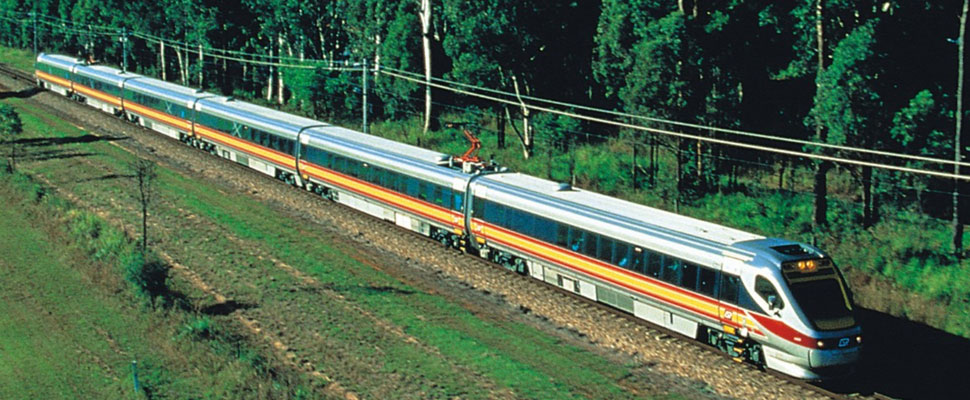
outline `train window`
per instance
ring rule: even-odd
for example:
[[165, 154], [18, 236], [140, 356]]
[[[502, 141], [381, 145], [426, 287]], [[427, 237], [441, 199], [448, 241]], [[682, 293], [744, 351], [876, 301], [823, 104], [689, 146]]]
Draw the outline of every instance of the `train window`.
[[612, 257], [614, 241], [610, 239], [603, 236], [599, 237], [599, 242], [598, 251], [596, 255], [598, 259], [609, 263], [612, 262]]
[[646, 269], [645, 274], [648, 276], [659, 279], [661, 271], [664, 261], [664, 255], [658, 253], [652, 252], [648, 252], [650, 253], [645, 253], [644, 257], [646, 258]]
[[522, 232], [522, 222], [523, 218], [522, 214], [519, 210], [512, 208], [506, 208], [505, 213], [505, 217], [504, 224], [501, 226], [517, 231]]
[[682, 262], [682, 275], [680, 283], [680, 286], [687, 289], [696, 292], [697, 288], [698, 266], [687, 262]]
[[472, 197], [472, 208], [473, 206], [472, 213], [473, 217], [481, 219], [485, 218], [484, 210], [484, 206], [485, 200], [477, 197]]
[[755, 284], [755, 292], [764, 300], [768, 303], [770, 308], [772, 305], [772, 298], [774, 302], [774, 308], [779, 309], [784, 308], [784, 303], [773, 285], [765, 278], [760, 275], [756, 277]]
[[637, 272], [645, 274], [646, 273], [645, 268], [644, 257], [648, 254], [643, 249], [639, 247], [634, 247], [632, 255], [632, 264], [630, 268], [631, 269]]
[[596, 258], [597, 254], [598, 235], [589, 232], [585, 232], [584, 239], [584, 246], [583, 253], [588, 256]]
[[583, 247], [584, 233], [581, 229], [570, 227], [569, 230], [569, 249], [576, 252], [581, 252]]
[[405, 175], [401, 175], [402, 180], [400, 183], [402, 187], [402, 192], [412, 197], [416, 197], [418, 192], [418, 184], [417, 180], [411, 177]]
[[630, 246], [625, 243], [617, 241], [615, 242], [612, 260], [611, 259], [612, 263], [626, 269], [632, 269], [630, 251]]
[[565, 224], [558, 224], [556, 231], [555, 244], [561, 247], [566, 247], [569, 243], [568, 237], [569, 231], [569, 226]]
[[498, 225], [503, 225], [505, 218], [505, 207], [497, 204], [491, 201], [485, 201], [485, 219], [493, 224]]
[[452, 206], [452, 190], [447, 188], [442, 187], [442, 196], [440, 205], [449, 210]]
[[433, 196], [433, 186], [426, 182], [419, 180], [418, 183], [419, 187], [418, 198], [422, 200], [429, 201]]
[[716, 293], [717, 271], [707, 268], [700, 268], [700, 273], [698, 283], [698, 292], [712, 297], [716, 297]]
[[721, 282], [719, 293], [719, 298], [721, 302], [737, 305], [738, 303], [738, 297], [740, 285], [740, 279], [738, 276], [727, 274], [726, 273], [721, 275]]
[[548, 243], [553, 243], [556, 241], [557, 233], [557, 222], [541, 217], [535, 217], [534, 228], [534, 235], [536, 238]]
[[453, 196], [452, 209], [458, 211], [464, 211], [464, 196], [461, 192], [457, 192], [453, 192]]
[[437, 205], [443, 205], [444, 201], [444, 197], [443, 188], [439, 185], [430, 185], [434, 187], [431, 188], [432, 192], [431, 197], [433, 203]]
[[661, 274], [661, 279], [669, 283], [679, 285], [682, 271], [682, 265], [680, 260], [672, 257], [664, 257], [664, 262]]
[[506, 218], [510, 229], [529, 236], [534, 236], [534, 216], [528, 213], [522, 211], [509, 208]]

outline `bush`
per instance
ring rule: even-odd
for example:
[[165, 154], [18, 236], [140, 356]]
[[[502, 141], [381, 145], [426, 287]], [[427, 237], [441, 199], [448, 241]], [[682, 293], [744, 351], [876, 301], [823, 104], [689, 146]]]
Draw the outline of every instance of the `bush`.
[[167, 295], [168, 289], [169, 267], [155, 257], [150, 255], [147, 257], [141, 253], [136, 251], [129, 251], [119, 258], [119, 262], [125, 275], [125, 279], [133, 286], [137, 294], [151, 301], [158, 297]]
[[181, 337], [189, 337], [195, 340], [205, 340], [214, 338], [216, 335], [216, 329], [210, 318], [206, 316], [194, 318], [183, 326], [178, 336]]

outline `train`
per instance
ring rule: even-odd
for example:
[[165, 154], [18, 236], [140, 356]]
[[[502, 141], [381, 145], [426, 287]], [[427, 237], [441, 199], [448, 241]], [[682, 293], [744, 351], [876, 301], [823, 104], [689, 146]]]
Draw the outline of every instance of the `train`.
[[850, 375], [862, 356], [862, 328], [857, 319], [850, 289], [839, 269], [827, 253], [809, 244], [763, 236], [641, 205], [556, 182], [496, 167], [493, 163], [463, 159], [248, 103], [240, 100], [61, 55], [41, 53], [35, 60], [36, 85], [310, 192], [504, 266], [525, 275], [714, 346], [736, 359], [802, 379], [819, 380]]

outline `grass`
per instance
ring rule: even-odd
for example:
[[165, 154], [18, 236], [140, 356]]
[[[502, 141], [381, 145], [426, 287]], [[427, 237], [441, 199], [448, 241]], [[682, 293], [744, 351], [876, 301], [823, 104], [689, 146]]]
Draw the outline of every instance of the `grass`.
[[[37, 196], [40, 186], [21, 174], [1, 174], [0, 179], [0, 200], [5, 206], [0, 209], [0, 268], [3, 277], [0, 282], [0, 343], [0, 398], [140, 398], [233, 397], [232, 392], [285, 396], [292, 388], [272, 390], [273, 381], [262, 376], [245, 361], [233, 355], [201, 348], [191, 340], [172, 336], [184, 315], [167, 310], [152, 310], [126, 290], [118, 266], [95, 259], [88, 249], [96, 243], [79, 239], [73, 232], [89, 224], [105, 224], [92, 215], [72, 208], [70, 204], [51, 195]], [[135, 393], [130, 364], [133, 359], [138, 361], [141, 390]]]
[[[502, 394], [524, 398], [628, 398], [636, 396], [615, 384], [630, 373], [629, 367], [549, 337], [531, 326], [511, 321], [484, 320], [443, 298], [413, 288], [354, 259], [355, 249], [345, 244], [332, 245], [328, 236], [248, 197], [229, 196], [219, 187], [193, 180], [168, 169], [159, 169], [159, 199], [149, 220], [160, 222], [153, 232], [156, 245], [198, 272], [202, 278], [236, 300], [256, 307], [245, 312], [265, 324], [264, 330], [280, 335], [298, 358], [304, 358], [345, 387], [366, 397], [425, 398], [485, 398]], [[82, 249], [91, 260], [110, 260], [127, 247], [123, 239], [137, 231], [139, 215], [133, 203], [130, 184], [123, 176], [131, 155], [108, 142], [73, 140], [87, 133], [49, 116], [22, 99], [6, 99], [20, 111], [27, 138], [60, 138], [64, 144], [30, 149], [33, 154], [55, 155], [21, 162], [22, 171], [54, 181], [60, 188], [95, 205], [118, 221], [107, 224], [87, 213], [75, 218], [76, 237], [94, 242]], [[260, 345], [253, 347], [239, 336], [244, 332], [229, 316], [212, 316], [207, 319], [177, 313], [168, 320], [153, 322], [164, 325], [167, 339], [184, 357], [176, 363], [162, 355], [146, 358], [144, 380], [159, 392], [201, 393], [223, 397], [227, 394], [252, 393], [252, 385], [266, 383], [265, 379], [248, 379], [272, 363], [272, 351]], [[315, 278], [320, 284], [309, 289], [260, 255], [269, 254]], [[279, 393], [295, 396], [311, 389], [297, 380], [268, 383], [283, 387]], [[218, 359], [211, 366], [230, 364], [226, 369], [204, 368], [199, 376], [184, 373], [206, 359]], [[183, 282], [175, 281], [174, 288], [194, 296], [196, 304], [207, 300]], [[151, 348], [157, 337], [144, 339], [137, 348]], [[115, 279], [122, 279], [122, 271], [114, 271]], [[133, 294], [120, 295], [130, 301]]]

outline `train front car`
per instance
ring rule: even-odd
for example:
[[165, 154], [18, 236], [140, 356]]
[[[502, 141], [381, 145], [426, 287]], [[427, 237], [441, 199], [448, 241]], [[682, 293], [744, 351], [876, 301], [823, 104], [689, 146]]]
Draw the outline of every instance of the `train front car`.
[[861, 354], [862, 346], [862, 329], [855, 318], [851, 293], [841, 273], [830, 258], [817, 248], [804, 244], [771, 238], [738, 243], [734, 247], [748, 254], [755, 254], [740, 271], [743, 284], [752, 295], [753, 304], [744, 311], [749, 320], [747, 326], [755, 326], [746, 333], [762, 344], [763, 360], [766, 367], [800, 378], [815, 380], [843, 377], [851, 373]]

